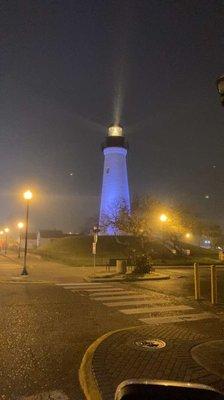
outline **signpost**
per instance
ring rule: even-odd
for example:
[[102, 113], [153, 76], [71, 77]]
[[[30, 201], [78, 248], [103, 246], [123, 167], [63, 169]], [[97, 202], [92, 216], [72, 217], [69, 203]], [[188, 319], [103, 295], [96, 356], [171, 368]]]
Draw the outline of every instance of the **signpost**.
[[93, 262], [93, 274], [95, 275], [96, 259], [96, 251], [98, 238], [98, 234], [100, 231], [100, 229], [98, 227], [94, 226], [93, 231], [93, 241], [92, 246]]

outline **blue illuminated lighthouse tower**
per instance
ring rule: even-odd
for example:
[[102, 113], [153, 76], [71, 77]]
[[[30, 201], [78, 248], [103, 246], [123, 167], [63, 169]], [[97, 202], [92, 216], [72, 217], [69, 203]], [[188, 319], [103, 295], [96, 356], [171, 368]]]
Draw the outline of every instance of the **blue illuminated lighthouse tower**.
[[[105, 216], [110, 215], [115, 212], [116, 208], [119, 204], [125, 204], [130, 211], [130, 203], [129, 190], [126, 159], [128, 144], [125, 139], [122, 128], [119, 126], [111, 126], [108, 131], [108, 134], [103, 145], [104, 163], [103, 178], [101, 199], [99, 227], [104, 225]], [[104, 234], [110, 235], [119, 234], [119, 232], [115, 232], [113, 228], [109, 226], [105, 230]]]

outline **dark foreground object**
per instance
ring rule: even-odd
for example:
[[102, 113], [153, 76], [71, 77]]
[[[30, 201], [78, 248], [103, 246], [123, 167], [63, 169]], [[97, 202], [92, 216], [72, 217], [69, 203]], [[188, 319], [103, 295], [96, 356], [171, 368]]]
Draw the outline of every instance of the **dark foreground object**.
[[121, 383], [117, 388], [115, 396], [115, 400], [202, 400], [224, 400], [224, 395], [212, 388], [206, 385], [194, 384], [183, 382], [170, 381], [138, 380], [128, 380]]

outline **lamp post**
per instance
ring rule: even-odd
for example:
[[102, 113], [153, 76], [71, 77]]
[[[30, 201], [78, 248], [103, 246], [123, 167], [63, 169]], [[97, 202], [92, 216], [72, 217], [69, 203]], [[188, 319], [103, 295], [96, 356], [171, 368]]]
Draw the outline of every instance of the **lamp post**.
[[23, 269], [21, 275], [28, 275], [27, 268], [26, 268], [27, 250], [28, 231], [29, 217], [29, 210], [30, 200], [31, 200], [33, 196], [31, 191], [29, 190], [27, 190], [27, 191], [23, 193], [23, 197], [26, 201], [26, 215], [25, 232], [25, 239], [24, 256], [24, 260]]
[[3, 239], [4, 231], [2, 230], [0, 231], [1, 241], [1, 252], [3, 249]]
[[162, 224], [162, 241], [164, 241], [164, 225], [168, 220], [168, 218], [166, 214], [161, 214], [159, 218]]
[[[168, 218], [166, 214], [161, 214], [159, 218], [162, 224], [162, 242], [164, 247], [165, 238], [164, 237], [164, 225], [168, 220]], [[165, 257], [165, 252], [163, 247], [163, 254]]]
[[5, 250], [4, 248], [5, 252], [5, 256], [7, 254], [8, 240], [8, 236], [9, 228], [8, 227], [4, 229], [5, 233]]
[[17, 225], [17, 226], [19, 230], [19, 241], [18, 254], [18, 258], [22, 257], [21, 256], [21, 250], [22, 234], [22, 229], [24, 228], [24, 224], [23, 222], [19, 222]]

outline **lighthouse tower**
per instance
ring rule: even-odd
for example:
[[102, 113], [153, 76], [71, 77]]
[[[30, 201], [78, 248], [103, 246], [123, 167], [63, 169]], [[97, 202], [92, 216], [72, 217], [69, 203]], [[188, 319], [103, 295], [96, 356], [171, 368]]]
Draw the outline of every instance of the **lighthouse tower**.
[[[129, 190], [126, 159], [128, 144], [123, 133], [123, 129], [119, 126], [111, 126], [108, 131], [108, 134], [102, 146], [104, 157], [104, 162], [103, 177], [101, 198], [100, 213], [99, 226], [103, 226], [104, 224], [105, 217], [115, 213], [119, 204], [124, 204], [130, 211], [130, 203]], [[114, 235], [120, 233], [115, 231], [113, 227], [108, 226], [103, 233], [109, 235]]]

